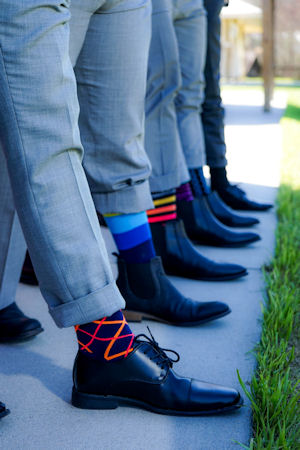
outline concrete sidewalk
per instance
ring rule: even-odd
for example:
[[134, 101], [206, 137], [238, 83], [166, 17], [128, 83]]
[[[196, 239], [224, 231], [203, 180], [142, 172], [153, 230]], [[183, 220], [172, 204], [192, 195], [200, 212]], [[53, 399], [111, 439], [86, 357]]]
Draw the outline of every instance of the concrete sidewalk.
[[[11, 410], [11, 415], [0, 422], [0, 448], [4, 450], [122, 450], [175, 450], [188, 449], [192, 450], [229, 449], [239, 448], [235, 441], [248, 444], [251, 433], [251, 412], [248, 404], [238, 412], [214, 417], [184, 418], [162, 416], [132, 408], [121, 408], [111, 411], [90, 411], [74, 409], [70, 404], [72, 365], [77, 346], [73, 329], [57, 330], [49, 315], [38, 289], [20, 285], [17, 296], [18, 303], [26, 313], [41, 320], [46, 331], [28, 343], [0, 347], [0, 398]], [[240, 263], [249, 268], [249, 276], [239, 281], [216, 283], [200, 282], [174, 278], [175, 285], [187, 295], [200, 300], [220, 300], [228, 302], [233, 313], [222, 320], [196, 328], [177, 328], [152, 322], [137, 324], [132, 327], [135, 333], [144, 332], [148, 324], [158, 342], [164, 347], [173, 348], [181, 354], [181, 359], [175, 368], [177, 372], [210, 381], [239, 388], [236, 372], [238, 368], [244, 381], [249, 382], [255, 366], [255, 359], [250, 353], [260, 337], [260, 305], [264, 295], [264, 287], [261, 266], [271, 259], [274, 248], [274, 233], [276, 225], [275, 210], [267, 213], [253, 214], [262, 221], [256, 228], [263, 240], [245, 249], [219, 249], [201, 247], [201, 251], [213, 259]], [[268, 116], [262, 112], [261, 99], [240, 91], [226, 91], [224, 95], [227, 105], [227, 139], [229, 154], [231, 179], [247, 181], [245, 187], [250, 197], [274, 203], [279, 177], [279, 166], [281, 143], [279, 120], [283, 110], [282, 100]], [[106, 233], [110, 248], [112, 244], [110, 236]]]

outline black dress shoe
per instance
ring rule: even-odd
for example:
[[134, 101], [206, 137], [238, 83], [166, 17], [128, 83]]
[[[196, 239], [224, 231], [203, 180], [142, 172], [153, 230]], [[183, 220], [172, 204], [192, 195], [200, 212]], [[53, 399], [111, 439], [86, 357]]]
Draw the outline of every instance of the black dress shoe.
[[163, 269], [160, 257], [156, 257], [147, 263], [130, 264], [119, 258], [118, 261], [119, 274], [117, 284], [120, 291], [125, 300], [126, 304], [125, 316], [128, 321], [140, 321], [144, 319], [156, 320], [173, 325], [192, 326], [202, 324], [223, 317], [231, 312], [230, 308], [225, 304], [221, 302], [199, 302], [183, 296], [171, 283], [168, 279]]
[[[234, 389], [208, 383], [189, 378], [180, 377], [172, 369], [172, 363], [179, 361], [179, 355], [173, 351], [177, 357], [174, 361], [166, 355], [166, 350], [160, 348], [156, 342], [143, 335], [135, 337], [133, 350], [125, 359], [107, 362], [100, 362], [78, 352], [74, 365], [73, 376], [74, 383], [72, 397], [72, 404], [77, 407], [85, 409], [115, 409], [119, 406], [132, 406], [163, 414], [185, 416], [194, 416], [226, 412], [242, 407], [243, 401], [239, 393]], [[141, 340], [142, 336], [148, 340]]]
[[36, 286], [39, 284], [36, 275], [28, 252], [27, 251], [26, 255], [21, 275], [20, 280], [21, 283], [29, 285]]
[[252, 217], [247, 217], [237, 213], [224, 203], [216, 191], [212, 191], [206, 196], [207, 202], [212, 212], [217, 219], [224, 224], [230, 227], [247, 227], [252, 226], [259, 223], [259, 219]]
[[152, 235], [156, 253], [161, 256], [164, 268], [167, 274], [188, 278], [207, 281], [222, 281], [235, 279], [243, 276], [247, 274], [246, 269], [240, 265], [214, 262], [202, 256], [196, 249], [188, 238], [182, 221], [178, 219], [162, 223], [155, 223], [151, 224]]
[[43, 331], [43, 329], [39, 321], [35, 319], [28, 318], [18, 307], [16, 303], [12, 303], [12, 304], [5, 308], [0, 311], [0, 342], [2, 343], [17, 342], [29, 339], [37, 335]]
[[196, 244], [221, 247], [241, 247], [254, 242], [261, 238], [258, 234], [251, 232], [239, 232], [233, 231], [224, 225], [216, 218], [215, 218], [208, 205], [205, 196], [203, 196], [190, 201], [177, 201], [177, 216], [183, 220], [188, 237]]
[[229, 206], [233, 209], [237, 210], [252, 211], [265, 211], [270, 209], [274, 205], [270, 204], [258, 203], [248, 199], [245, 192], [236, 185], [230, 185], [221, 189], [218, 189], [218, 193], [222, 200]]
[[1, 401], [0, 403], [0, 419], [8, 415], [10, 412]]

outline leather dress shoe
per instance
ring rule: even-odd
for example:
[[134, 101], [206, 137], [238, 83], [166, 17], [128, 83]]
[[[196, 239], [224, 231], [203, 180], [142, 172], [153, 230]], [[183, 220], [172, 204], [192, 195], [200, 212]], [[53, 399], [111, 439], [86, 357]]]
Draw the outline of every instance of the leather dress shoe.
[[1, 401], [0, 403], [0, 419], [8, 415], [10, 412]]
[[237, 210], [252, 211], [265, 211], [270, 209], [274, 205], [270, 204], [259, 203], [248, 199], [245, 192], [236, 185], [229, 185], [221, 189], [218, 189], [218, 193], [222, 200], [229, 206], [233, 209]]
[[200, 254], [188, 238], [186, 234], [183, 222], [179, 219], [161, 223], [155, 223], [151, 224], [152, 235], [156, 253], [161, 256], [164, 269], [167, 274], [188, 278], [206, 281], [219, 281], [232, 280], [244, 276], [248, 273], [244, 267], [236, 264], [220, 263], [213, 262]]
[[259, 223], [258, 219], [254, 217], [244, 216], [235, 212], [228, 206], [221, 199], [216, 191], [214, 191], [209, 193], [206, 197], [207, 202], [210, 209], [216, 218], [225, 225], [232, 227], [247, 227], [255, 225]]
[[251, 232], [239, 232], [233, 231], [224, 225], [216, 218], [215, 218], [208, 205], [205, 196], [203, 196], [190, 201], [177, 201], [177, 216], [183, 220], [188, 237], [196, 244], [221, 247], [241, 247], [254, 242], [261, 238], [258, 234]]
[[36, 275], [28, 252], [27, 251], [21, 275], [20, 280], [21, 283], [29, 285], [36, 286], [39, 284]]
[[143, 319], [155, 320], [174, 325], [187, 326], [199, 325], [225, 316], [231, 312], [230, 308], [225, 303], [219, 302], [203, 302], [197, 301], [184, 297], [171, 283], [168, 279], [163, 269], [160, 257], [154, 257], [149, 263], [127, 263], [119, 257], [118, 261], [119, 275], [117, 281], [118, 287], [126, 303], [126, 308], [124, 315], [128, 321], [140, 321]]
[[28, 318], [18, 307], [16, 303], [12, 303], [12, 304], [5, 308], [0, 311], [0, 342], [2, 343], [17, 342], [29, 339], [37, 335], [43, 331], [43, 329], [39, 321], [35, 319]]
[[172, 369], [173, 362], [179, 361], [179, 355], [172, 351], [177, 356], [175, 360], [167, 356], [167, 350], [161, 349], [157, 343], [144, 335], [140, 335], [135, 338], [133, 349], [126, 358], [108, 362], [102, 362], [87, 356], [80, 351], [77, 355], [74, 366], [73, 375], [74, 384], [72, 395], [72, 405], [84, 409], [115, 409], [119, 406], [132, 406], [163, 414], [185, 416], [194, 416], [226, 412], [242, 407], [243, 401], [239, 393], [234, 389], [229, 388], [179, 376]]

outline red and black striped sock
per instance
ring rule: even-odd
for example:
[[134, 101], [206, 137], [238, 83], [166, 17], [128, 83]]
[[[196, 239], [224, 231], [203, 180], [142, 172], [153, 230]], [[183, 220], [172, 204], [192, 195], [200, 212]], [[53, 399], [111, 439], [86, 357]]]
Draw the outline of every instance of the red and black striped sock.
[[164, 222], [176, 219], [177, 217], [176, 196], [175, 191], [169, 191], [153, 195], [153, 201], [155, 208], [147, 211], [148, 221], [151, 225], [153, 223]]

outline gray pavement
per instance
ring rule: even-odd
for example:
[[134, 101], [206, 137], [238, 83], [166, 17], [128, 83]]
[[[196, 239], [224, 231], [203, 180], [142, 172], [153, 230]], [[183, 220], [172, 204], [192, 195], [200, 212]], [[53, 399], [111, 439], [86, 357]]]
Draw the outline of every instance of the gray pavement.
[[[73, 329], [58, 330], [47, 313], [47, 309], [38, 289], [20, 285], [17, 295], [18, 303], [26, 313], [41, 320], [46, 331], [38, 337], [26, 343], [0, 346], [0, 399], [6, 402], [12, 413], [0, 422], [0, 449], [11, 450], [75, 450], [95, 449], [106, 450], [178, 450], [183, 448], [194, 450], [218, 450], [239, 448], [235, 441], [248, 444], [251, 433], [251, 413], [248, 402], [239, 412], [214, 417], [186, 418], [162, 416], [132, 408], [121, 408], [111, 411], [88, 411], [75, 409], [69, 404], [72, 384], [72, 365], [77, 346]], [[259, 340], [260, 332], [261, 303], [264, 297], [264, 283], [260, 267], [269, 261], [274, 251], [275, 212], [253, 214], [262, 221], [256, 228], [263, 240], [245, 249], [220, 249], [204, 247], [199, 248], [202, 253], [216, 260], [241, 263], [249, 268], [249, 276], [239, 281], [215, 283], [202, 282], [173, 278], [174, 283], [185, 294], [200, 300], [225, 300], [232, 309], [232, 314], [222, 320], [196, 328], [175, 328], [152, 322], [132, 325], [135, 333], [143, 332], [148, 324], [160, 345], [173, 348], [181, 354], [181, 360], [176, 366], [176, 372], [239, 388], [236, 372], [237, 368], [245, 382], [250, 381], [255, 365], [255, 359], [250, 352]], [[234, 92], [225, 96], [229, 106], [227, 112], [227, 138], [232, 179], [248, 181], [244, 186], [251, 197], [274, 203], [277, 189], [280, 155], [280, 128], [278, 123], [282, 110], [282, 106], [275, 108], [269, 116], [264, 114], [258, 100], [247, 108], [247, 95]], [[265, 161], [272, 151], [271, 163], [264, 167], [265, 178], [259, 161]], [[105, 232], [109, 248], [113, 248], [111, 237]]]

